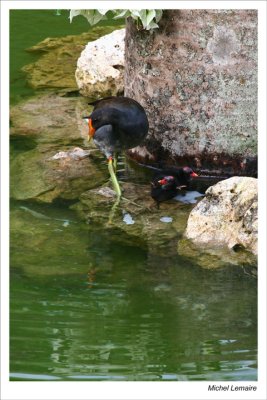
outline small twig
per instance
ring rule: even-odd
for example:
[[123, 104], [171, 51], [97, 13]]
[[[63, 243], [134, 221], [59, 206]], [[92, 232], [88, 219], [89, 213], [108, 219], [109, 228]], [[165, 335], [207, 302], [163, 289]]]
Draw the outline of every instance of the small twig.
[[142, 208], [142, 206], [136, 203], [135, 202], [124, 197], [122, 197], [122, 201], [123, 200], [136, 206], [140, 208]]

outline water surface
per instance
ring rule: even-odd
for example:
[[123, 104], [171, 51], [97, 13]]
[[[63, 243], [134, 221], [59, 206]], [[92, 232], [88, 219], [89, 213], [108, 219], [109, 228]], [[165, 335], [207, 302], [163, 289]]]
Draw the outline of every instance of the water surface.
[[[166, 246], [167, 257], [160, 257], [146, 250], [121, 244], [116, 232], [93, 229], [78, 221], [72, 213], [63, 207], [49, 206], [35, 207], [36, 215], [32, 215], [19, 203], [13, 203], [11, 213], [16, 220], [12, 226], [22, 223], [25, 230], [20, 236], [11, 237], [11, 378], [16, 379], [36, 379], [157, 380], [256, 380], [256, 324], [257, 320], [255, 279], [245, 274], [241, 268], [231, 266], [218, 270], [204, 270], [174, 255], [171, 246]], [[41, 219], [38, 213], [47, 217]]]

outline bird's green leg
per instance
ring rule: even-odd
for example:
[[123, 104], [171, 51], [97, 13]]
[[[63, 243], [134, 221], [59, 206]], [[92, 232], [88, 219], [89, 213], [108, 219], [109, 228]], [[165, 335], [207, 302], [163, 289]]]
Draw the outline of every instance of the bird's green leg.
[[108, 222], [109, 225], [112, 224], [114, 217], [120, 202], [120, 197], [117, 197], [113, 205], [112, 206], [111, 210], [110, 210]]
[[121, 196], [121, 189], [117, 179], [116, 175], [114, 171], [113, 162], [113, 158], [111, 157], [109, 157], [108, 162], [108, 169], [111, 177], [112, 183], [118, 198], [122, 197]]
[[113, 219], [118, 206], [120, 202], [121, 196], [121, 189], [117, 179], [116, 174], [114, 170], [114, 166], [116, 169], [117, 162], [115, 162], [115, 166], [114, 164], [114, 161], [112, 157], [109, 157], [108, 162], [108, 167], [112, 182], [112, 183], [117, 195], [117, 198], [115, 202], [112, 207], [109, 217], [108, 224], [112, 224]]
[[114, 169], [115, 175], [117, 172], [117, 167], [118, 157], [117, 153], [114, 153], [113, 162]]

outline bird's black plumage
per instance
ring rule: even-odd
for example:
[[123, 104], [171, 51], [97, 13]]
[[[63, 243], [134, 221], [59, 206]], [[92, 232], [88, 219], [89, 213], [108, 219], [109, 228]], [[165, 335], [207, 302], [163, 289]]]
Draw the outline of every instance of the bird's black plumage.
[[100, 150], [105, 154], [107, 158], [112, 157], [118, 152], [135, 147], [141, 143], [147, 135], [149, 126], [147, 117], [144, 109], [136, 100], [125, 97], [109, 97], [95, 101], [89, 104], [94, 106], [94, 110], [88, 118], [90, 118], [92, 127], [95, 131], [93, 135], [94, 142]]
[[88, 120], [89, 128], [89, 138], [93, 137], [95, 144], [106, 157], [109, 161], [109, 170], [113, 184], [119, 198], [122, 194], [115, 174], [116, 172], [117, 156], [120, 151], [133, 148], [139, 145], [147, 135], [149, 126], [147, 117], [144, 109], [136, 100], [126, 97], [107, 97], [88, 104], [94, 106], [93, 112], [87, 117], [83, 117]]

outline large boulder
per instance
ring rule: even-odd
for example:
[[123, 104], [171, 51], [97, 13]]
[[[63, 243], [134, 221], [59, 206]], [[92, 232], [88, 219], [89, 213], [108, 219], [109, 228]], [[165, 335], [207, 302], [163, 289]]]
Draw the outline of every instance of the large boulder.
[[123, 92], [124, 84], [124, 47], [125, 29], [120, 29], [108, 34], [93, 42], [89, 42], [77, 62], [77, 67], [75, 75], [78, 87], [82, 95], [94, 98], [97, 97], [102, 97], [120, 94]]
[[[257, 10], [203, 10], [178, 9], [164, 11], [158, 27], [153, 33], [142, 30], [138, 31], [133, 21], [127, 18], [125, 45], [125, 95], [139, 101], [147, 111], [150, 129], [144, 144], [157, 161], [165, 161], [171, 164], [190, 164], [193, 168], [215, 170], [222, 174], [249, 176], [256, 176], [257, 164]], [[128, 151], [133, 157], [145, 161], [147, 156], [142, 148], [142, 154], [136, 151]]]
[[207, 190], [205, 198], [199, 202], [195, 208], [191, 211], [188, 221], [185, 233], [185, 237], [189, 239], [195, 244], [199, 246], [218, 247], [226, 245], [229, 249], [236, 251], [243, 248], [257, 255], [257, 245], [258, 221], [257, 214], [258, 210], [257, 189], [257, 179], [248, 177], [232, 177], [232, 178], [219, 182]]

